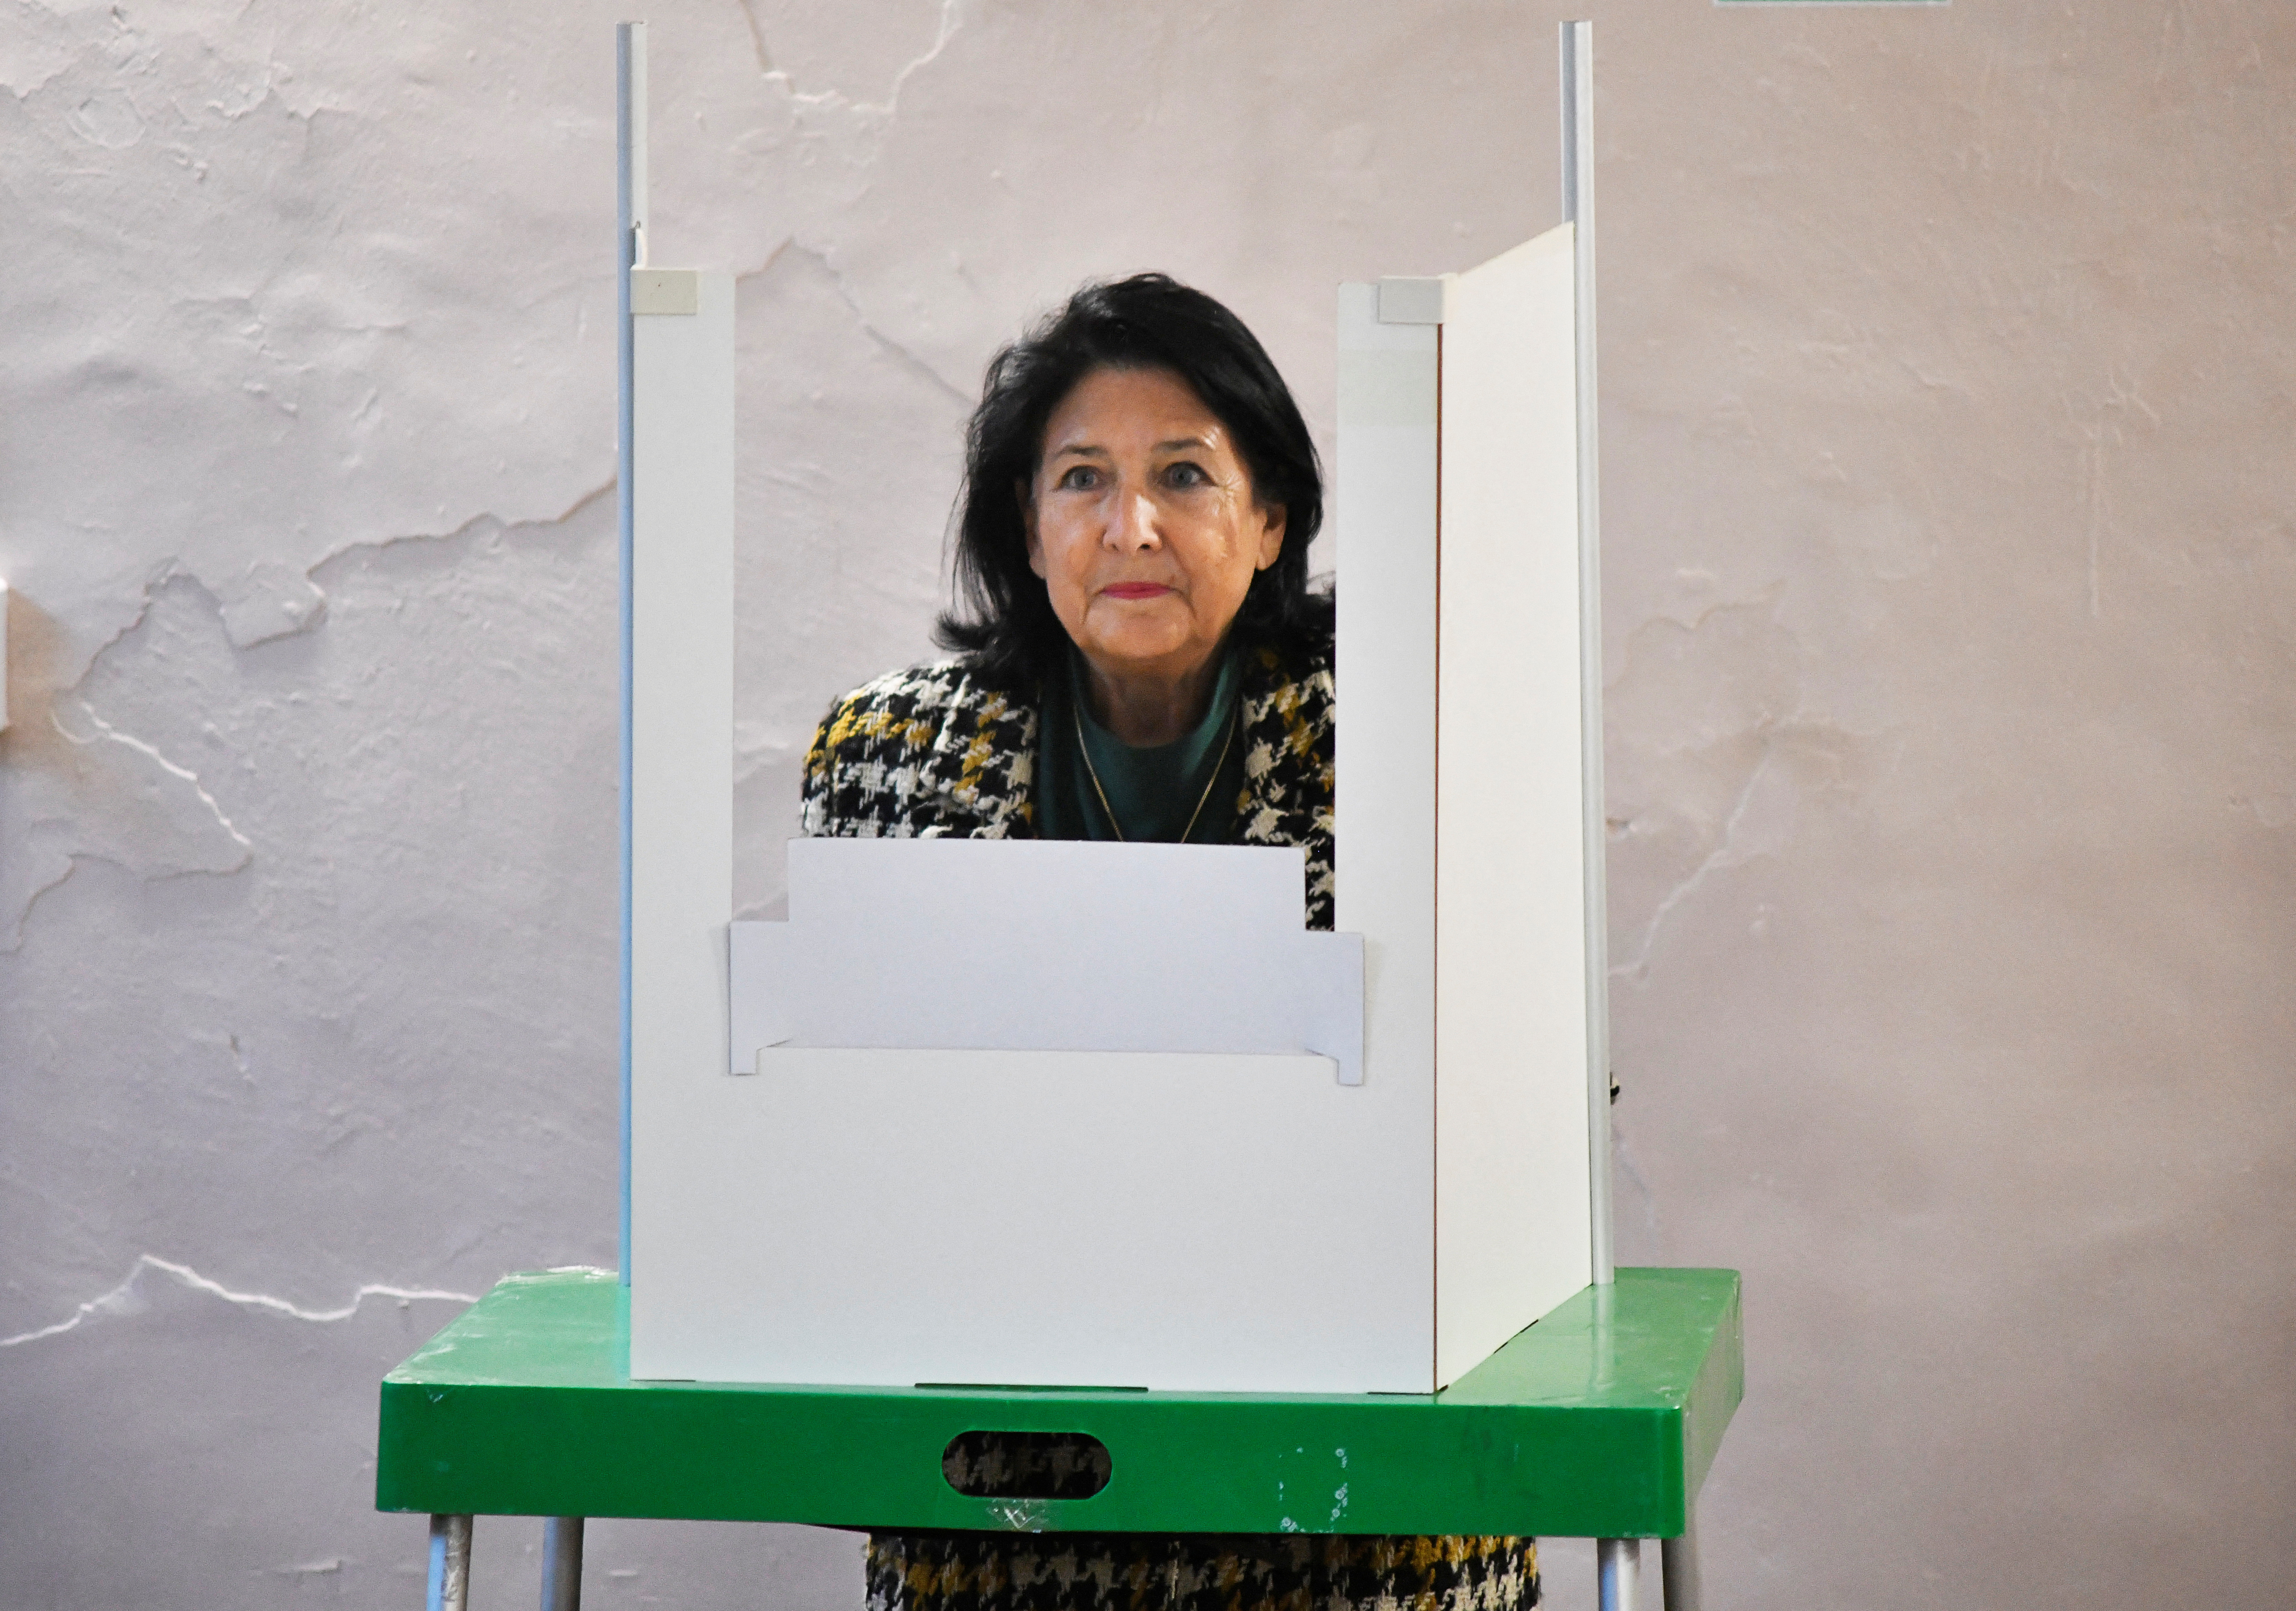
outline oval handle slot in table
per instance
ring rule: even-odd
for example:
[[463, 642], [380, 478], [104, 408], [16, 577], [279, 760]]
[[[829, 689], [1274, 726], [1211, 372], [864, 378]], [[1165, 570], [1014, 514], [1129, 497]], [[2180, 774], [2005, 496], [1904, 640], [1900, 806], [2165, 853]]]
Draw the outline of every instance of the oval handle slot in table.
[[1098, 1439], [1081, 1432], [1011, 1431], [984, 1428], [962, 1432], [947, 1445], [942, 1459], [943, 1477], [955, 1492], [972, 1498], [1016, 1500], [1086, 1499], [1101, 1492], [1109, 1483], [1112, 1467], [1108, 1450]]

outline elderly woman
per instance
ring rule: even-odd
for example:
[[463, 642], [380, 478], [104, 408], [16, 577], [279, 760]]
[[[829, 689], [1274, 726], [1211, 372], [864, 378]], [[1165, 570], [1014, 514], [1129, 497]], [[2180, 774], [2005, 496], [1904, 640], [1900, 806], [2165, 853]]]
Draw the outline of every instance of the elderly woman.
[[[1329, 928], [1332, 912], [1332, 603], [1308, 585], [1306, 552], [1322, 520], [1321, 479], [1312, 440], [1291, 393], [1254, 336], [1218, 302], [1159, 274], [1085, 287], [1056, 315], [994, 357], [970, 429], [955, 569], [960, 599], [938, 632], [955, 658], [884, 675], [836, 702], [806, 758], [802, 822], [808, 835], [1078, 838], [1304, 846], [1309, 924]], [[1538, 1601], [1535, 1543], [1528, 1539], [1100, 1534], [877, 1534], [870, 1540], [870, 1611], [1341, 1611], [1359, 1606], [1511, 1611]], [[1094, 1492], [1107, 1476], [1074, 1449], [1029, 1440], [971, 1452], [953, 1479], [976, 1493]]]

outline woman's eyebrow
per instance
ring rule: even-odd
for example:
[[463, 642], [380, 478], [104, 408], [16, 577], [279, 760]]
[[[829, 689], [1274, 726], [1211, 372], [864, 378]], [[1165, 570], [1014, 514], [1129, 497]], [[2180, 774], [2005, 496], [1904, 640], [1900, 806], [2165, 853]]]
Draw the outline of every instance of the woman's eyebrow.
[[[1154, 444], [1151, 451], [1157, 454], [1189, 451], [1210, 452], [1216, 450], [1210, 437], [1199, 435], [1160, 441]], [[1077, 457], [1106, 459], [1113, 457], [1110, 450], [1099, 445], [1087, 443], [1071, 443], [1056, 447], [1048, 457], [1054, 459], [1072, 456]]]

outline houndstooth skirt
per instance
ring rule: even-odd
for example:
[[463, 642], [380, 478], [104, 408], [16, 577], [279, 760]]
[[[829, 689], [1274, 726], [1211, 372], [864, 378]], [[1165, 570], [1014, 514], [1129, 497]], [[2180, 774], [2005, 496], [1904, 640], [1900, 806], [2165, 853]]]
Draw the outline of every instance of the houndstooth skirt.
[[[935, 1532], [873, 1534], [866, 1554], [866, 1611], [1529, 1611], [1540, 1599], [1535, 1539], [1507, 1536], [1275, 1535]], [[1083, 1498], [1099, 1491], [1110, 1476], [1106, 1449], [1058, 1435], [972, 1433], [953, 1443], [943, 1461], [945, 1476], [959, 1492], [984, 1498]]]
[[867, 1611], [1525, 1611], [1540, 1599], [1535, 1540], [1513, 1537], [959, 1533], [873, 1534], [866, 1554]]

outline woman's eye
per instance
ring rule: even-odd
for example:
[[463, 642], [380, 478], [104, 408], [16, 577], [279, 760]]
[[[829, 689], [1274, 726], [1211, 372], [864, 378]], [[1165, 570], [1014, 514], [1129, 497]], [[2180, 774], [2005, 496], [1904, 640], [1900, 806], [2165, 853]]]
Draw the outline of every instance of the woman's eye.
[[1210, 478], [1201, 467], [1193, 463], [1185, 462], [1169, 466], [1166, 473], [1168, 483], [1177, 487], [1187, 488], [1210, 485]]
[[1057, 484], [1060, 489], [1077, 490], [1090, 489], [1097, 485], [1097, 472], [1092, 466], [1078, 465], [1070, 468], [1062, 473]]

